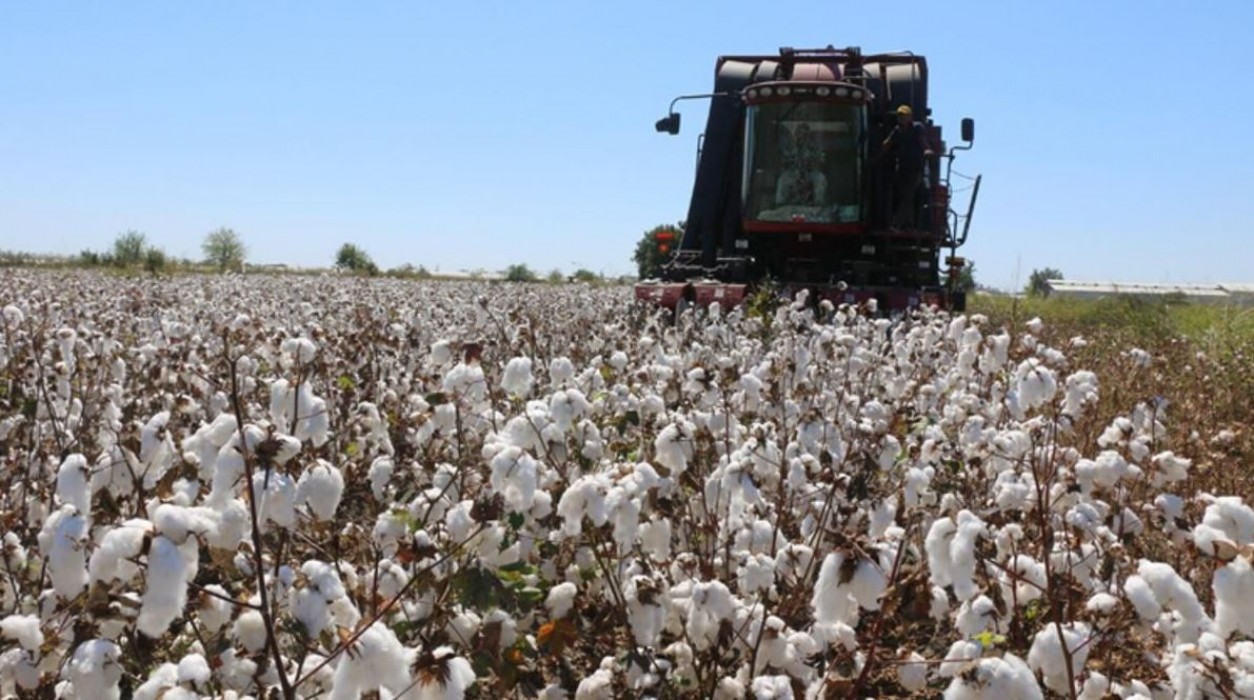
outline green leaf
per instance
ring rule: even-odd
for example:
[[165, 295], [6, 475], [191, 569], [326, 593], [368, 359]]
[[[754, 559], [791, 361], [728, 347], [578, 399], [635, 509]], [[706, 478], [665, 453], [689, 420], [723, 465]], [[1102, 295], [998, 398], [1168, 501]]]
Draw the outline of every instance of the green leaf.
[[432, 407], [448, 403], [447, 395], [442, 392], [434, 392], [425, 396], [424, 399]]
[[997, 634], [989, 629], [974, 636], [973, 639], [981, 644], [984, 649], [991, 649], [1006, 642], [1006, 637], [1002, 635]]
[[519, 531], [525, 522], [525, 517], [522, 513], [514, 512], [509, 515], [507, 520], [509, 525], [512, 530]]
[[523, 604], [529, 608], [541, 603], [545, 598], [545, 592], [535, 587], [523, 587], [518, 593], [518, 598]]
[[337, 385], [341, 390], [346, 391], [354, 389], [356, 385], [352, 377], [346, 374], [345, 374], [338, 377], [337, 381]]
[[497, 577], [484, 569], [476, 567], [459, 572], [452, 581], [452, 585], [457, 595], [458, 602], [466, 608], [479, 611], [486, 611], [499, 605], [502, 586]]

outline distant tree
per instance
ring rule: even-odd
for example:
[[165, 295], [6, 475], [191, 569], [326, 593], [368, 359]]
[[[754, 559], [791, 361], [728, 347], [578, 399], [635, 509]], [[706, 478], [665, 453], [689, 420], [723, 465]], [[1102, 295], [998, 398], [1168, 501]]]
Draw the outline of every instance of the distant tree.
[[246, 256], [246, 247], [239, 235], [231, 229], [223, 227], [207, 234], [202, 245], [202, 251], [205, 257], [206, 263], [216, 268], [220, 271], [235, 270], [241, 270], [244, 264]]
[[515, 282], [532, 282], [537, 281], [537, 276], [526, 264], [513, 264], [508, 267], [505, 272], [505, 280]]
[[1062, 271], [1050, 267], [1040, 269], [1034, 269], [1031, 274], [1025, 291], [1028, 296], [1034, 296], [1046, 297], [1050, 294], [1050, 289], [1048, 285], [1048, 280], [1059, 280], [1064, 279]]
[[357, 245], [350, 243], [344, 243], [337, 252], [335, 267], [338, 269], [358, 273], [363, 273], [373, 276], [378, 274], [378, 268], [368, 253]]
[[101, 255], [98, 253], [89, 249], [84, 249], [79, 255], [79, 263], [88, 266], [97, 266], [101, 264]]
[[571, 275], [571, 280], [578, 282], [596, 282], [601, 280], [601, 276], [598, 274], [584, 268], [580, 268]]
[[[637, 265], [639, 277], [643, 279], [655, 277], [659, 274], [662, 264], [670, 258], [682, 235], [682, 226], [663, 224], [645, 232], [636, 247], [632, 259]], [[658, 234], [664, 232], [672, 234], [671, 241], [658, 241]]]
[[549, 272], [546, 279], [549, 283], [558, 284], [565, 282], [566, 278], [560, 269], [555, 268]]
[[968, 261], [963, 267], [959, 274], [956, 287], [957, 291], [965, 292], [969, 294], [975, 291], [978, 287], [975, 277], [975, 263]]
[[167, 257], [164, 251], [157, 247], [150, 246], [146, 250], [144, 256], [144, 269], [152, 274], [156, 274], [164, 271], [167, 266]]
[[124, 267], [128, 267], [140, 264], [143, 259], [146, 243], [146, 235], [133, 229], [118, 235], [114, 242], [112, 259], [114, 264]]

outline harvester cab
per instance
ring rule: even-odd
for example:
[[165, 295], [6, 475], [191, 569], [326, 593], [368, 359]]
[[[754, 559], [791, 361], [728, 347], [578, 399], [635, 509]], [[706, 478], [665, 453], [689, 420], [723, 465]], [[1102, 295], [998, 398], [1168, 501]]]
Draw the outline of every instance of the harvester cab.
[[726, 56], [718, 58], [713, 92], [676, 97], [655, 130], [678, 135], [682, 121], [674, 106], [681, 100], [709, 100], [709, 113], [699, 144], [696, 174], [684, 228], [678, 242], [668, 239], [662, 269], [636, 286], [636, 298], [673, 308], [682, 303], [736, 305], [767, 279], [786, 295], [808, 288], [810, 300], [856, 303], [874, 299], [885, 311], [927, 305], [964, 310], [966, 296], [957, 284], [966, 261], [956, 253], [967, 237], [981, 178], [974, 178], [965, 215], [951, 207], [952, 163], [958, 151], [973, 147], [974, 121], [961, 120], [961, 144], [946, 151], [941, 128], [930, 119], [926, 60], [912, 53], [864, 55], [858, 48], [814, 50], [781, 49], [778, 56]]

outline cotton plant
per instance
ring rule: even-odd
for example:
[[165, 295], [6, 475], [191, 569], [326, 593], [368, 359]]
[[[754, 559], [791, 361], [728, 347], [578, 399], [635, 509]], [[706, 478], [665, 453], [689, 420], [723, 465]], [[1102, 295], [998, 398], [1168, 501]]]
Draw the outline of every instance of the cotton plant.
[[[18, 272], [5, 306], [2, 362], [28, 397], [48, 389], [31, 414], [0, 415], [0, 433], [26, 483], [7, 494], [26, 526], [4, 533], [0, 599], [13, 631], [0, 645], [0, 690], [15, 693], [54, 681], [64, 697], [113, 697], [123, 670], [139, 693], [170, 697], [258, 697], [307, 674], [300, 695], [456, 698], [494, 683], [495, 669], [476, 679], [467, 658], [488, 643], [502, 663], [532, 648], [541, 697], [656, 695], [732, 698], [820, 696], [835, 683], [889, 695], [943, 690], [947, 697], [1196, 696], [1248, 682], [1251, 514], [1248, 498], [1192, 490], [1241, 434], [1217, 425], [1178, 440], [1187, 423], [1161, 399], [1147, 400], [1096, 426], [1093, 407], [1112, 396], [1104, 372], [1083, 365], [1084, 340], [1057, 340], [1042, 319], [1003, 329], [981, 316], [922, 312], [891, 320], [867, 316], [868, 306], [785, 299], [771, 322], [742, 310], [702, 309], [679, 320], [642, 309], [626, 318], [613, 288], [512, 287], [506, 295], [487, 284], [297, 278], [276, 285], [257, 276], [144, 282], [83, 277], [60, 306], [41, 277]], [[572, 683], [550, 675], [539, 640], [543, 628], [578, 632]], [[1123, 668], [1086, 663], [1132, 643], [1156, 678], [1129, 678]], [[38, 654], [17, 640], [66, 628], [73, 614], [91, 621], [98, 640], [47, 636]], [[137, 633], [154, 638], [155, 661], [142, 670], [115, 645]], [[1148, 381], [1163, 363], [1137, 350], [1121, 365], [1131, 381]], [[528, 585], [528, 609], [506, 595], [485, 606], [474, 586]], [[306, 657], [289, 657], [297, 636], [320, 645]], [[226, 642], [210, 654], [191, 639], [197, 635]], [[258, 584], [266, 586], [271, 626], [263, 620]], [[120, 312], [105, 299], [127, 299], [139, 312]], [[634, 649], [619, 659], [601, 642]], [[587, 619], [609, 621], [588, 635]], [[70, 449], [35, 450], [59, 440]], [[262, 548], [254, 552], [253, 512]]]

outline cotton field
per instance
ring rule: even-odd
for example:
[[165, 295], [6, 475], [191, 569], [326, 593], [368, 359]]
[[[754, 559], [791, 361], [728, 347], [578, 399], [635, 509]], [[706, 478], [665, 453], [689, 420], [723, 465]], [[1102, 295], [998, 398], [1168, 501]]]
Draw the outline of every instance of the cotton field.
[[[5, 697], [166, 700], [189, 698], [606, 698], [1155, 698], [1254, 697], [1254, 494], [1208, 491], [1194, 449], [1233, 438], [1201, 433], [1167, 400], [1126, 390], [1127, 379], [1152, 370], [1152, 353], [1129, 347], [1110, 369], [1077, 363], [1085, 338], [1054, 339], [1039, 319], [1002, 328], [979, 316], [922, 315], [890, 322], [864, 310], [787, 302], [764, 312], [702, 310], [680, 317], [633, 306], [624, 288], [287, 276], [136, 278], [92, 274], [0, 270], [0, 693]], [[1112, 413], [1098, 410], [1112, 389], [1128, 399]]]

